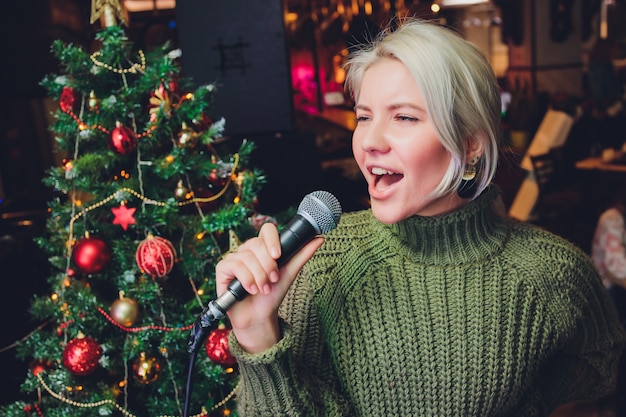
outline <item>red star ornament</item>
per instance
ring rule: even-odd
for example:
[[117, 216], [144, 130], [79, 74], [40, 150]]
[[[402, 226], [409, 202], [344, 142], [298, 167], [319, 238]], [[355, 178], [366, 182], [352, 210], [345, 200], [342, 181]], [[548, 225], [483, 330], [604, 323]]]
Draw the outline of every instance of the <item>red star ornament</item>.
[[137, 208], [129, 208], [122, 204], [119, 206], [121, 207], [113, 208], [111, 210], [115, 217], [112, 224], [118, 224], [126, 231], [131, 224], [136, 224], [136, 219], [135, 221], [134, 214]]

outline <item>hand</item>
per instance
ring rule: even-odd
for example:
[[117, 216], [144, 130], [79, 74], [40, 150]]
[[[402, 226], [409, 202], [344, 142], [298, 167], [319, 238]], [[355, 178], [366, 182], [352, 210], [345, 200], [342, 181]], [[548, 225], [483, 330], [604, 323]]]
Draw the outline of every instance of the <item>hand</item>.
[[261, 228], [258, 237], [250, 239], [240, 246], [236, 252], [228, 254], [216, 267], [216, 288], [218, 296], [223, 294], [232, 280], [236, 278], [250, 295], [235, 304], [227, 312], [235, 335], [241, 346], [250, 353], [257, 353], [267, 349], [280, 340], [280, 334], [278, 322], [278, 309], [288, 290], [298, 273], [324, 241], [322, 237], [317, 237], [307, 244], [279, 269], [277, 262], [281, 255], [280, 237], [275, 225], [266, 222]]

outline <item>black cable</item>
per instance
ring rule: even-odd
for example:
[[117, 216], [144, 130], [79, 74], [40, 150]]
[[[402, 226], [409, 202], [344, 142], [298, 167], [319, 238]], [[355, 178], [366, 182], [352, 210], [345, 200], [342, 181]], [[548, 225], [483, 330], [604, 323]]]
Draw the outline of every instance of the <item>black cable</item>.
[[192, 376], [196, 358], [197, 358], [197, 349], [191, 352], [190, 360], [188, 368], [188, 373], [187, 377], [185, 399], [184, 406], [183, 417], [189, 417], [189, 412], [190, 402], [192, 387]]
[[192, 376], [198, 351], [203, 344], [210, 332], [218, 327], [221, 319], [225, 317], [225, 310], [217, 303], [219, 299], [210, 302], [207, 306], [197, 318], [190, 333], [188, 343], [188, 352], [191, 354], [188, 369], [183, 417], [188, 417], [192, 387]]

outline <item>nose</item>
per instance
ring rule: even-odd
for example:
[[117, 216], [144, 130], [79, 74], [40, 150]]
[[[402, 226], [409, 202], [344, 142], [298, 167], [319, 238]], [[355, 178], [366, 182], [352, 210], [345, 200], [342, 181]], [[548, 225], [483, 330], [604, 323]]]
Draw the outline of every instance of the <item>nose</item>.
[[389, 145], [387, 139], [388, 130], [385, 124], [381, 121], [374, 121], [372, 120], [362, 125], [358, 125], [354, 133], [355, 145], [358, 145], [363, 151], [370, 152], [385, 152], [389, 150]]

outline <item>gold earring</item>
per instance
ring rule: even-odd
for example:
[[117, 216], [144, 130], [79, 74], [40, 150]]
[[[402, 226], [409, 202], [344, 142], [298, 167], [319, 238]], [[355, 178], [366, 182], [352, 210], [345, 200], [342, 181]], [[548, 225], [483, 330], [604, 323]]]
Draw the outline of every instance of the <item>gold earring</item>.
[[463, 198], [467, 199], [472, 197], [475, 193], [477, 185], [474, 180], [477, 174], [477, 169], [476, 165], [480, 157], [476, 156], [469, 161], [465, 166], [464, 172], [461, 181], [457, 190], [458, 195]]
[[[475, 178], [477, 171], [475, 165], [470, 163], [471, 164], [466, 164], [462, 179], [467, 181], [472, 180]], [[470, 162], [475, 163], [473, 159], [472, 161]]]

